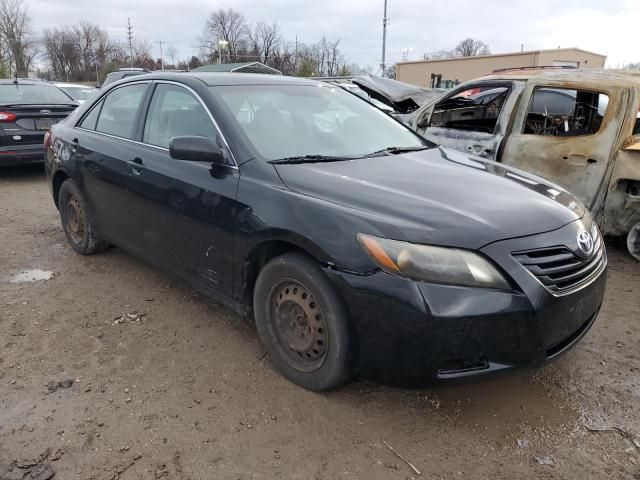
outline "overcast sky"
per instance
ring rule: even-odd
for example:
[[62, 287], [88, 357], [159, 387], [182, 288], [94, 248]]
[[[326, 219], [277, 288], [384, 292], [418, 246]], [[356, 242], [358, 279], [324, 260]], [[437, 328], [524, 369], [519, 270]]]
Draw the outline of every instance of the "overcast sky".
[[[389, 63], [401, 60], [403, 48], [411, 48], [410, 59], [418, 59], [426, 52], [452, 49], [462, 38], [471, 37], [488, 43], [493, 53], [518, 51], [524, 43], [525, 50], [564, 47], [577, 47], [608, 55], [607, 65], [616, 67], [628, 62], [640, 62], [640, 50], [637, 46], [637, 31], [640, 14], [640, 0], [508, 0], [504, 1], [450, 0], [389, 0], [389, 19], [387, 57]], [[125, 40], [127, 17], [131, 18], [135, 36], [153, 42], [161, 40], [176, 48], [183, 59], [197, 52], [196, 38], [201, 32], [206, 18], [213, 9], [233, 7], [250, 21], [278, 22], [286, 39], [312, 43], [325, 36], [329, 39], [340, 39], [342, 50], [352, 62], [377, 68], [380, 62], [383, 0], [236, 0], [225, 2], [206, 0], [26, 0], [36, 30], [87, 20], [98, 24], [115, 37]], [[152, 43], [154, 56], [159, 57], [159, 45]]]

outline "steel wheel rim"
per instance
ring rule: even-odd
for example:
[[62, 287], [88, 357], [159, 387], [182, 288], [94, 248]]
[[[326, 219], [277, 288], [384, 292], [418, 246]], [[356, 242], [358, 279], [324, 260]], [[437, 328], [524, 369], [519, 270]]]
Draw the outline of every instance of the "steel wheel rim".
[[67, 230], [73, 242], [78, 244], [83, 241], [85, 230], [85, 224], [83, 211], [78, 200], [74, 195], [70, 195], [66, 205], [66, 216]]
[[272, 312], [270, 319], [275, 335], [288, 363], [297, 370], [309, 372], [319, 369], [323, 364], [327, 354], [329, 338], [325, 315], [319, 303], [309, 290], [297, 281], [287, 280], [273, 287], [271, 296]]

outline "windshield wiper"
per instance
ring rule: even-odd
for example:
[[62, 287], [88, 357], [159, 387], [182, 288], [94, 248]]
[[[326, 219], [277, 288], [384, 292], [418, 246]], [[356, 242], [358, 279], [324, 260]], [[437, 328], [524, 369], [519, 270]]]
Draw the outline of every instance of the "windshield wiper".
[[358, 158], [358, 157], [337, 156], [317, 155], [305, 155], [303, 156], [295, 156], [278, 159], [269, 161], [268, 163], [273, 164], [299, 164], [303, 163], [324, 162], [331, 162], [351, 160]]
[[365, 155], [365, 158], [380, 156], [390, 155], [418, 151], [425, 150], [431, 148], [430, 146], [406, 147], [391, 146], [393, 147], [388, 147]]

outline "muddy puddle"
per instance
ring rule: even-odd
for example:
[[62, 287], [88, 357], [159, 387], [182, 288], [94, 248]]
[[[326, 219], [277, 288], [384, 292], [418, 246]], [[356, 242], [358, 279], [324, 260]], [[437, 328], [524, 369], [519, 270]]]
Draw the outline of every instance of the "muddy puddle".
[[456, 426], [471, 428], [491, 440], [498, 443], [513, 442], [524, 433], [534, 434], [548, 432], [571, 431], [578, 427], [581, 416], [573, 405], [560, 397], [559, 392], [552, 392], [545, 386], [524, 375], [513, 375], [508, 377], [493, 379], [484, 379], [480, 382], [460, 385], [443, 386], [432, 389], [429, 398], [439, 411]]
[[41, 281], [45, 281], [51, 279], [53, 275], [53, 272], [39, 269], [30, 269], [11, 275], [7, 277], [9, 283], [27, 283]]

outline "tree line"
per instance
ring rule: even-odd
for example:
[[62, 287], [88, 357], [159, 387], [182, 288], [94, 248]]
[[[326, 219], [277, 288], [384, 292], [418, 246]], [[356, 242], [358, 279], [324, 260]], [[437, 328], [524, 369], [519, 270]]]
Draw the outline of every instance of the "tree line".
[[[33, 30], [32, 21], [24, 0], [0, 0], [0, 77], [28, 77], [30, 73], [48, 80], [99, 82], [110, 72], [122, 67], [139, 67], [156, 70], [161, 68], [161, 59], [153, 55], [150, 41], [133, 37], [131, 42], [114, 38], [98, 25], [86, 21], [45, 29], [38, 34]], [[340, 39], [330, 40], [324, 37], [316, 43], [306, 43], [284, 38], [279, 24], [262, 22], [249, 23], [241, 13], [232, 9], [220, 9], [211, 13], [206, 20], [202, 33], [196, 40], [198, 52], [185, 59], [178, 58], [177, 49], [169, 44], [163, 50], [165, 68], [186, 70], [210, 63], [230, 63], [258, 61], [281, 71], [286, 75], [309, 76], [332, 76], [368, 73], [349, 61], [339, 48]]]
[[366, 70], [349, 61], [339, 48], [340, 39], [330, 40], [325, 37], [315, 43], [310, 44], [284, 38], [279, 24], [260, 22], [250, 24], [241, 13], [233, 9], [220, 9], [211, 13], [207, 20], [202, 34], [199, 38], [199, 53], [202, 60], [207, 63], [228, 63], [257, 61], [279, 70], [285, 75], [304, 76], [343, 76], [362, 73]]
[[440, 50], [423, 54], [423, 59], [427, 60], [431, 60], [460, 57], [467, 57], [492, 54], [489, 45], [479, 40], [471, 38], [466, 38], [458, 43], [454, 49], [448, 50]]

